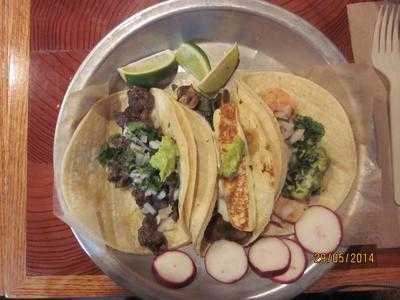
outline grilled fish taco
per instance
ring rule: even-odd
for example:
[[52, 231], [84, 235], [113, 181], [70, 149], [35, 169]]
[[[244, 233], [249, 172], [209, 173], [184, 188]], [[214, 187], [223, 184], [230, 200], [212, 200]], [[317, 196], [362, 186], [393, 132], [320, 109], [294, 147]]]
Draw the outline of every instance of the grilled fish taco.
[[238, 93], [232, 93], [232, 97], [224, 97], [220, 106], [214, 113], [213, 124], [216, 143], [215, 148], [219, 163], [219, 176], [214, 195], [209, 205], [208, 218], [199, 221], [203, 229], [196, 241], [196, 249], [203, 254], [207, 245], [217, 240], [224, 239], [231, 240], [246, 245], [255, 240], [263, 231], [272, 213], [276, 192], [280, 185], [280, 179], [284, 170], [282, 161], [273, 159], [280, 155], [282, 150], [280, 146], [284, 143], [280, 139], [280, 133], [277, 129], [271, 136], [265, 131], [260, 119], [249, 101], [243, 99], [238, 86]]
[[193, 202], [197, 157], [195, 141], [185, 116], [165, 92], [154, 88], [149, 91], [138, 87], [134, 87], [127, 91], [120, 92], [97, 102], [82, 120], [74, 134], [63, 159], [62, 174], [62, 191], [68, 211], [77, 217], [89, 229], [104, 240], [107, 245], [124, 252], [139, 254], [157, 253], [172, 248], [178, 247], [190, 241], [190, 236], [185, 227], [185, 210], [190, 210]]
[[293, 232], [293, 227], [290, 223], [295, 223], [309, 206], [318, 204], [336, 210], [345, 199], [351, 188], [357, 172], [357, 160], [355, 143], [351, 126], [347, 116], [341, 105], [332, 95], [322, 88], [309, 80], [290, 74], [278, 72], [259, 72], [244, 74], [240, 78], [242, 83], [259, 103], [263, 105], [267, 111], [272, 110], [278, 122], [288, 150], [287, 163], [288, 169], [281, 195], [277, 200], [274, 206], [274, 213], [279, 221], [267, 227], [266, 234], [270, 235], [278, 231], [282, 234], [289, 234]]

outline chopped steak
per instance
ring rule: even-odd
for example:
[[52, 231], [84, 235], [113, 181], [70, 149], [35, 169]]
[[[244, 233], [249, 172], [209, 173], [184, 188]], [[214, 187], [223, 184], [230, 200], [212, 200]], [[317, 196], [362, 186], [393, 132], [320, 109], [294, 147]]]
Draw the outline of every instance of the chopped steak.
[[172, 211], [171, 215], [170, 215], [173, 221], [177, 222], [179, 217], [178, 205], [178, 201], [174, 201], [172, 205]]
[[123, 136], [118, 134], [110, 138], [109, 141], [110, 146], [114, 147], [115, 148], [125, 148], [129, 146], [130, 142], [127, 138]]
[[111, 182], [118, 182], [121, 178], [121, 170], [122, 172], [120, 165], [115, 161], [111, 161], [111, 162], [108, 166], [108, 175], [107, 179]]
[[146, 200], [145, 193], [142, 191], [138, 191], [134, 190], [133, 189], [132, 194], [135, 198], [136, 204], [137, 204], [139, 208], [143, 208], [143, 205], [147, 202]]
[[114, 113], [114, 117], [117, 124], [122, 128], [129, 122], [141, 121], [148, 124], [152, 124], [151, 117], [151, 113], [153, 109], [154, 105], [154, 99], [151, 93], [147, 89], [137, 86], [133, 86], [127, 91], [128, 97], [129, 105], [124, 112], [118, 112]]
[[130, 184], [132, 180], [127, 174], [125, 174], [121, 176], [119, 180], [115, 183], [115, 186], [118, 188], [124, 188], [130, 185]]
[[114, 112], [113, 115], [113, 117], [116, 123], [122, 128], [124, 127], [127, 122], [128, 124], [128, 120], [126, 115], [125, 112]]
[[155, 217], [149, 214], [147, 214], [143, 220], [142, 225], [139, 229], [138, 234], [139, 243], [144, 247], [149, 248], [154, 254], [160, 253], [167, 250], [167, 241], [163, 233], [157, 231], [157, 222]]
[[171, 191], [171, 189], [176, 189], [179, 185], [179, 177], [177, 172], [174, 172], [167, 178], [166, 183]]
[[169, 206], [168, 201], [158, 199], [157, 197], [151, 196], [149, 198], [150, 202], [154, 209], [158, 211], [159, 210], [163, 208], [165, 208]]
[[243, 244], [249, 239], [252, 233], [241, 231], [233, 227], [230, 223], [225, 221], [220, 214], [215, 214], [212, 218], [206, 230], [205, 235], [206, 240], [211, 243], [218, 240], [223, 239], [233, 241], [238, 243]]
[[150, 92], [146, 89], [141, 87], [135, 86], [133, 86], [128, 90], [129, 106], [131, 106], [135, 112], [140, 112], [144, 110], [152, 110], [154, 106], [154, 99]]

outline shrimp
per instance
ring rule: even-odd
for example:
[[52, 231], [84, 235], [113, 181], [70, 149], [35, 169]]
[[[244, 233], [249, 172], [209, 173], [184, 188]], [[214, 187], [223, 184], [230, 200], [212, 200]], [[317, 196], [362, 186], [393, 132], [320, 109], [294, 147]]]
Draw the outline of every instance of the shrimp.
[[289, 120], [293, 118], [295, 114], [295, 110], [297, 106], [296, 102], [288, 93], [283, 90], [279, 88], [272, 88], [267, 90], [263, 93], [261, 97], [263, 100], [270, 108], [274, 113], [276, 117], [285, 119]]

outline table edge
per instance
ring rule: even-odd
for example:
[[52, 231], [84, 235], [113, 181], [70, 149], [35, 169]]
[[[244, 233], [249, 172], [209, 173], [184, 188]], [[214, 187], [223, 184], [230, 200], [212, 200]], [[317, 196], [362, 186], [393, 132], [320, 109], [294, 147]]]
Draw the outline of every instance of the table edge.
[[[29, 74], [29, 46], [30, 0], [5, 0], [0, 2], [0, 9], [7, 18], [3, 17], [0, 24], [3, 29], [0, 33], [0, 43], [6, 45], [2, 63], [2, 73], [1, 96], [6, 99], [1, 106], [0, 115], [1, 123], [5, 129], [1, 133], [2, 153], [0, 169], [5, 176], [0, 176], [0, 185], [5, 188], [5, 201], [0, 201], [0, 228], [1, 244], [6, 246], [0, 248], [0, 267], [3, 271], [0, 275], [0, 293], [5, 293], [6, 297], [21, 298], [34, 298], [84, 296], [123, 296], [128, 295], [127, 291], [118, 286], [105, 275], [27, 276], [25, 255], [26, 247], [26, 193], [28, 102], [28, 80], [22, 76], [18, 77], [11, 74]], [[320, 292], [327, 288], [348, 284], [388, 283], [386, 279], [389, 275], [400, 280], [400, 266], [379, 268], [344, 270], [332, 270], [305, 292]], [[11, 221], [9, 216], [19, 216]], [[65, 286], [71, 287], [65, 290]]]

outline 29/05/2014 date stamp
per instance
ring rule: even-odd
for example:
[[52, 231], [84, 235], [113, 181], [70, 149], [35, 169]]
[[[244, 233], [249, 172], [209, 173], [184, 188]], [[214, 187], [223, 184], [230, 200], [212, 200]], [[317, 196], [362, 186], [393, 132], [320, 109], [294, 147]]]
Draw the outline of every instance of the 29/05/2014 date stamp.
[[331, 253], [312, 253], [312, 262], [322, 264], [329, 263], [339, 264], [358, 265], [371, 266], [376, 265], [377, 261], [376, 260], [376, 246], [354, 246], [345, 251], [341, 251], [339, 250], [335, 252]]

